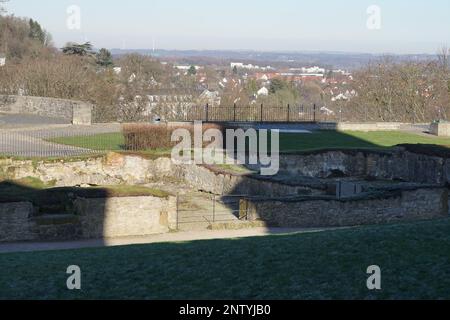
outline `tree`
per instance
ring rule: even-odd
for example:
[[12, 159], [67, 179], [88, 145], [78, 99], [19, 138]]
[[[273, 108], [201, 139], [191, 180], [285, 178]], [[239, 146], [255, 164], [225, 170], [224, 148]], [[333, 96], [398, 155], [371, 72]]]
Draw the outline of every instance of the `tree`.
[[192, 76], [197, 74], [197, 70], [195, 66], [191, 66], [188, 71], [188, 75], [191, 75]]
[[[53, 48], [50, 41], [51, 37], [49, 33], [48, 33], [34, 22], [33, 23], [33, 33], [31, 30], [30, 20], [16, 17], [12, 15], [8, 16], [4, 16], [0, 15], [0, 52], [6, 55], [10, 63], [15, 63], [26, 57], [31, 56], [35, 57], [52, 54]], [[40, 28], [39, 36], [37, 32]]]
[[46, 33], [42, 28], [40, 24], [32, 19], [30, 19], [29, 22], [30, 31], [29, 33], [29, 37], [32, 39], [38, 40], [42, 45], [45, 45], [46, 44], [46, 40], [47, 38]]
[[233, 74], [236, 75], [238, 74], [238, 70], [237, 66], [234, 66], [233, 70]]
[[283, 89], [287, 88], [287, 86], [286, 82], [280, 79], [273, 79], [271, 82], [269, 92], [272, 94], [274, 94]]
[[68, 42], [65, 47], [62, 48], [62, 52], [65, 54], [69, 55], [88, 56], [89, 56], [93, 55], [92, 48], [93, 48], [91, 43], [87, 42], [83, 44], [79, 44], [71, 42]]
[[102, 48], [96, 55], [96, 63], [100, 66], [105, 67], [109, 67], [113, 65], [114, 64], [113, 61], [112, 55], [110, 51], [104, 48]]

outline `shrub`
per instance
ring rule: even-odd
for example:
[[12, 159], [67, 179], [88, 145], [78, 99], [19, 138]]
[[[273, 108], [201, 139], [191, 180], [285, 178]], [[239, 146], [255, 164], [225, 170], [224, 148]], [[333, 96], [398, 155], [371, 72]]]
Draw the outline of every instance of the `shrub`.
[[[125, 146], [127, 150], [135, 151], [153, 149], [167, 149], [172, 148], [178, 143], [170, 141], [173, 132], [178, 129], [187, 129], [191, 134], [193, 144], [194, 140], [194, 125], [192, 124], [181, 125], [177, 126], [145, 124], [127, 124], [122, 127], [122, 131], [125, 139]], [[203, 133], [210, 129], [217, 129], [221, 131], [225, 137], [225, 127], [217, 124], [203, 124]], [[203, 144], [208, 146], [209, 142]]]

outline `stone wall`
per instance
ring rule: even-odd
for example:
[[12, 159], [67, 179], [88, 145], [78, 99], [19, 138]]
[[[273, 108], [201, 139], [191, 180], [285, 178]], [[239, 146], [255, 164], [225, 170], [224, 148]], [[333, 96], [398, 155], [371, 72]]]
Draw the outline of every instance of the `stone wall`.
[[92, 105], [84, 102], [78, 101], [59, 99], [38, 97], [22, 96], [0, 96], [0, 113], [13, 114], [29, 114], [43, 116], [47, 117], [64, 119], [73, 124], [80, 125], [90, 125], [92, 122]]
[[35, 209], [32, 204], [27, 202], [13, 203], [0, 203], [0, 242], [39, 241], [58, 241], [69, 240], [110, 238], [140, 236], [165, 233], [176, 228], [176, 201], [175, 197], [161, 198], [146, 196], [144, 197], [128, 197], [101, 199], [90, 199], [78, 198], [75, 202], [76, 215], [55, 215], [35, 216]]
[[17, 203], [6, 203], [4, 204], [0, 203], [0, 242], [30, 241], [35, 239], [33, 232], [34, 221], [32, 219], [34, 209], [32, 204], [27, 202], [19, 202]]
[[450, 123], [446, 123], [443, 122], [439, 123], [433, 123], [430, 130], [431, 134], [441, 137], [450, 137]]
[[216, 170], [202, 166], [190, 165], [178, 167], [178, 177], [186, 181], [189, 186], [198, 190], [220, 195], [257, 195], [269, 197], [275, 197], [306, 194], [322, 194], [326, 187], [326, 185], [317, 184], [313, 186], [285, 183], [278, 181], [273, 177], [271, 178], [241, 174], [234, 174]]
[[75, 207], [80, 217], [82, 233], [84, 238], [113, 238], [118, 237], [141, 236], [165, 233], [172, 229], [176, 229], [176, 200], [172, 196], [168, 199], [151, 197], [128, 197], [124, 198], [96, 199], [77, 199], [75, 203]]
[[[399, 147], [396, 151], [334, 150], [286, 155], [280, 155], [280, 175], [273, 177], [268, 177], [222, 172], [207, 167], [191, 165], [175, 165], [170, 158], [147, 159], [140, 156], [111, 153], [107, 155], [78, 161], [41, 161], [0, 159], [0, 178], [15, 180], [27, 177], [34, 177], [59, 187], [90, 184], [95, 185], [144, 184], [168, 178], [175, 178], [185, 182], [196, 189], [217, 194], [256, 194], [271, 197], [286, 195], [303, 194], [308, 191], [320, 195], [328, 186], [317, 181], [313, 184], [313, 179], [341, 176], [401, 181], [437, 185], [450, 185], [450, 158], [427, 154], [415, 153]], [[310, 177], [310, 182], [298, 182], [298, 177]]]
[[379, 179], [396, 180], [419, 183], [444, 185], [450, 183], [450, 159], [434, 155], [416, 153], [408, 151], [403, 148], [398, 148], [394, 151], [384, 152], [380, 151], [356, 150], [348, 150], [334, 151], [334, 150], [288, 155], [281, 155], [280, 160], [280, 173], [286, 175], [297, 175], [320, 178], [327, 178], [331, 176], [340, 175], [354, 177], [367, 177]]
[[376, 196], [359, 197], [354, 199], [338, 200], [331, 198], [321, 197], [292, 200], [281, 199], [277, 200], [249, 199], [241, 202], [241, 207], [246, 208], [248, 220], [253, 221], [262, 220], [271, 226], [307, 228], [314, 227], [336, 227], [381, 224], [405, 221], [413, 221], [448, 217], [448, 190], [443, 188], [426, 188], [422, 189], [399, 191]]
[[154, 160], [148, 159], [138, 156], [110, 153], [106, 156], [94, 157], [77, 161], [43, 161], [0, 159], [0, 178], [16, 180], [28, 177], [35, 177], [46, 183], [51, 183], [58, 187], [85, 185], [94, 185], [143, 184], [169, 177], [173, 177], [176, 169], [170, 158], [162, 158]]

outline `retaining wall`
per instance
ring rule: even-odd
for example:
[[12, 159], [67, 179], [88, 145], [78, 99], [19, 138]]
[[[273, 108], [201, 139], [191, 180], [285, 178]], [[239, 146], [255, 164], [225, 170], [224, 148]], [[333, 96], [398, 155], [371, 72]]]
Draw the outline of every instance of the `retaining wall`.
[[354, 177], [368, 177], [376, 179], [395, 180], [418, 183], [443, 185], [450, 184], [450, 159], [445, 155], [440, 156], [436, 154], [431, 154], [409, 151], [403, 148], [398, 148], [393, 151], [343, 150], [333, 150], [298, 154], [284, 155], [280, 155], [280, 173], [286, 175], [297, 175], [320, 178], [327, 178], [331, 176], [340, 175]]
[[165, 233], [176, 228], [176, 201], [175, 197], [159, 198], [146, 196], [144, 197], [126, 197], [102, 199], [89, 199], [79, 198], [75, 200], [75, 214], [35, 216], [35, 209], [32, 204], [27, 202], [9, 203], [0, 203], [0, 242], [39, 241], [56, 241], [86, 239], [115, 238], [125, 237], [142, 236]]
[[0, 113], [13, 114], [28, 114], [63, 119], [75, 125], [90, 125], [92, 122], [92, 105], [85, 102], [61, 99], [38, 97], [9, 95], [9, 96], [0, 95]]
[[330, 198], [306, 198], [294, 200], [281, 199], [277, 200], [247, 200], [241, 201], [241, 211], [246, 210], [249, 221], [263, 221], [270, 226], [307, 228], [314, 227], [336, 227], [381, 224], [405, 221], [414, 221], [448, 217], [448, 190], [443, 188], [428, 188], [413, 190], [392, 192], [374, 197], [369, 196], [343, 200], [338, 200]]

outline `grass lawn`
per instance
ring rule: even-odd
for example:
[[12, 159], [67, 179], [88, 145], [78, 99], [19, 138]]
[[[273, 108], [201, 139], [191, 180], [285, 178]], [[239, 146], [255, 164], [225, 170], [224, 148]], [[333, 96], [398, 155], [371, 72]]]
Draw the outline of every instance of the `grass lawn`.
[[101, 134], [86, 136], [80, 136], [66, 137], [54, 138], [49, 141], [65, 145], [74, 146], [101, 151], [117, 151], [124, 150], [125, 139], [122, 133], [107, 133], [105, 134]]
[[311, 134], [281, 134], [280, 150], [285, 151], [301, 151], [322, 149], [329, 148], [387, 148], [402, 144], [426, 144], [450, 146], [450, 138], [441, 138], [430, 136], [429, 137], [411, 133], [394, 131], [380, 132], [347, 132], [323, 131], [318, 131]]
[[[429, 137], [405, 132], [352, 132], [318, 131], [311, 134], [280, 134], [280, 150], [285, 152], [290, 151], [303, 151], [330, 148], [388, 148], [400, 144], [430, 144], [450, 146], [450, 138]], [[91, 136], [77, 137], [69, 137], [52, 139], [51, 141], [62, 144], [81, 147], [91, 149], [102, 151], [106, 150], [115, 151], [119, 151], [123, 150], [124, 140], [122, 133], [112, 133]], [[146, 151], [151, 154], [157, 152], [158, 155], [170, 155], [170, 150]]]
[[[311, 234], [271, 236], [247, 239], [202, 241], [183, 243], [142, 245], [123, 247], [50, 252], [7, 254], [0, 255], [0, 299], [27, 299], [31, 298], [48, 299], [222, 299], [450, 299], [450, 219], [400, 225], [367, 227]], [[68, 291], [65, 286], [67, 277], [66, 273], [67, 266], [76, 264], [82, 269], [82, 290], [78, 292]], [[378, 265], [382, 271], [382, 290], [377, 292], [369, 291], [366, 286], [367, 266]]]

